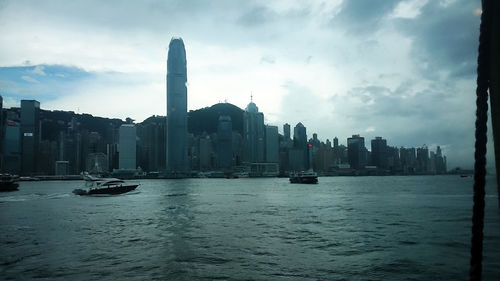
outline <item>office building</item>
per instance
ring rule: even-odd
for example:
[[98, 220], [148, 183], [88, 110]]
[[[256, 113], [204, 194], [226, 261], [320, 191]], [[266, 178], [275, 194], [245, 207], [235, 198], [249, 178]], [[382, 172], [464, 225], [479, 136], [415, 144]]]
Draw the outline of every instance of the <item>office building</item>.
[[351, 135], [353, 136], [347, 139], [347, 143], [348, 161], [351, 167], [355, 169], [362, 169], [366, 166], [367, 158], [367, 151], [365, 146], [364, 137], [360, 137], [360, 135]]
[[266, 162], [271, 163], [278, 163], [279, 161], [279, 139], [278, 128], [277, 126], [273, 126], [267, 125], [266, 128], [266, 135], [265, 133], [266, 141]]
[[35, 100], [21, 100], [21, 146], [21, 175], [31, 175], [37, 173], [37, 164], [40, 139], [40, 103]]
[[119, 133], [119, 142], [118, 146], [119, 158], [119, 170], [134, 170], [137, 168], [136, 165], [136, 128], [134, 124], [124, 124], [120, 126]]
[[265, 161], [265, 143], [264, 136], [265, 132], [264, 123], [264, 117], [263, 113], [259, 112], [256, 104], [251, 101], [246, 108], [244, 113], [243, 120], [243, 127], [245, 154], [245, 161], [250, 163], [263, 162]]
[[387, 141], [381, 137], [375, 137], [377, 138], [371, 140], [371, 155], [372, 165], [376, 166], [381, 169], [387, 169], [388, 165], [388, 154]]
[[309, 168], [309, 163], [308, 159], [309, 159], [306, 127], [300, 122], [294, 127], [293, 145], [293, 149], [289, 153], [290, 159], [289, 157], [289, 162], [291, 169], [296, 170], [305, 170]]
[[179, 175], [188, 173], [188, 152], [187, 148], [188, 144], [187, 119], [187, 90], [186, 85], [187, 81], [186, 54], [184, 44], [182, 38], [172, 38], [169, 45], [167, 65], [167, 147], [166, 151], [167, 157], [167, 172]]
[[233, 152], [232, 147], [233, 149], [232, 136], [232, 125], [231, 116], [224, 115], [219, 117], [218, 121], [217, 134], [217, 154], [218, 164], [219, 168], [227, 169], [231, 167], [233, 158]]

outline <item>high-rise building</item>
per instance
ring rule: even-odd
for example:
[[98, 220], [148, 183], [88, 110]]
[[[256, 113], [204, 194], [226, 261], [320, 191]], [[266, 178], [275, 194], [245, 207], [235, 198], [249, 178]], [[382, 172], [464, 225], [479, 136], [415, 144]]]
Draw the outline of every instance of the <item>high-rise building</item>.
[[5, 133], [5, 123], [3, 109], [3, 98], [0, 94], [0, 170], [3, 170], [4, 166], [4, 157], [5, 151], [4, 152]]
[[188, 163], [187, 138], [188, 134], [187, 129], [187, 90], [186, 86], [187, 80], [186, 55], [184, 44], [182, 38], [172, 38], [169, 45], [167, 65], [167, 148], [166, 152], [167, 156], [167, 169], [169, 173], [184, 174], [188, 172]]
[[447, 158], [443, 156], [442, 153], [440, 146], [437, 146], [435, 160], [436, 173], [439, 174], [443, 174], [447, 172], [446, 169], [446, 163], [445, 158]]
[[226, 169], [231, 167], [233, 158], [232, 141], [232, 122], [230, 116], [223, 115], [219, 117], [218, 121], [217, 134], [217, 147], [218, 167]]
[[417, 148], [416, 155], [417, 167], [417, 171], [421, 173], [427, 173], [429, 168], [429, 151], [427, 146], [425, 144], [424, 146]]
[[291, 140], [290, 139], [290, 125], [287, 123], [286, 122], [283, 126], [284, 131], [284, 135], [285, 141]]
[[22, 149], [21, 154], [21, 174], [26, 175], [37, 173], [37, 164], [40, 139], [40, 103], [35, 100], [21, 100], [21, 145]]
[[200, 137], [199, 142], [199, 169], [202, 171], [206, 171], [211, 169], [212, 167], [212, 142], [209, 136], [205, 135]]
[[259, 112], [256, 104], [251, 101], [246, 108], [244, 113], [243, 120], [244, 146], [246, 151], [245, 156], [245, 161], [252, 163], [257, 163], [264, 162], [265, 158], [265, 143], [264, 136], [265, 132], [264, 123], [264, 117], [263, 113]]
[[367, 158], [367, 151], [365, 146], [364, 137], [360, 137], [360, 135], [351, 135], [353, 136], [347, 139], [348, 159], [351, 168], [358, 169], [362, 169], [365, 167]]
[[4, 150], [4, 171], [10, 173], [15, 174], [19, 174], [21, 170], [21, 149], [20, 128], [19, 124], [13, 121], [6, 121], [6, 128]]
[[294, 128], [293, 144], [293, 148], [290, 152], [290, 156], [289, 160], [290, 168], [293, 170], [304, 170], [309, 168], [309, 163], [308, 159], [309, 159], [307, 143], [307, 137], [306, 128], [303, 124], [299, 122]]
[[416, 169], [416, 155], [415, 148], [407, 148], [401, 147], [399, 150], [402, 172], [405, 174], [411, 174], [415, 173]]
[[266, 125], [266, 162], [271, 163], [279, 163], [279, 139], [278, 128], [279, 127], [275, 126]]
[[381, 137], [375, 137], [377, 138], [371, 140], [371, 153], [372, 165], [379, 167], [377, 168], [386, 169], [388, 166], [388, 154], [387, 141]]
[[124, 124], [120, 126], [119, 133], [119, 169], [124, 170], [134, 170], [137, 168], [136, 165], [136, 128], [134, 124]]

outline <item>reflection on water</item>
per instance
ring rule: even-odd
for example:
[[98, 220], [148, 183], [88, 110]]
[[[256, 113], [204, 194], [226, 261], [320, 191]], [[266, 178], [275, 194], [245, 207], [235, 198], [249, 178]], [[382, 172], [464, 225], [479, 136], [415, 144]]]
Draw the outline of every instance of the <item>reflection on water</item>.
[[[5, 279], [30, 278], [46, 278], [51, 280], [126, 279], [216, 279], [363, 280], [460, 280], [468, 277], [472, 179], [447, 176], [399, 177], [320, 178], [319, 185], [290, 185], [286, 179], [231, 179], [142, 180], [136, 192], [116, 196], [98, 197], [82, 197], [70, 193], [80, 182], [22, 182], [18, 192], [0, 194], [0, 253], [0, 273]], [[494, 179], [489, 178], [485, 227], [485, 279], [495, 280], [500, 278], [500, 223]]]

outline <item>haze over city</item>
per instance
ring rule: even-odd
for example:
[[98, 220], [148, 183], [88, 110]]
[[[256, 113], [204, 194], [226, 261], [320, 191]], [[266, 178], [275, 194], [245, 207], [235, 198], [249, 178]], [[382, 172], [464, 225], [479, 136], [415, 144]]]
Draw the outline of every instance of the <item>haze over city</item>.
[[337, 136], [343, 142], [353, 134], [360, 134], [369, 139], [381, 135], [393, 146], [420, 146], [426, 143], [433, 151], [438, 144], [448, 156], [448, 168], [456, 166], [471, 167], [473, 155], [476, 63], [480, 1], [382, 1], [271, 1], [186, 1], [106, 2], [76, 1], [70, 2], [0, 1], [0, 93], [4, 99], [4, 107], [19, 106], [20, 99], [35, 99], [40, 101], [43, 109], [72, 111], [106, 117], [131, 118], [140, 122], [150, 115], [166, 115], [166, 89], [165, 84], [167, 49], [171, 36], [182, 36], [186, 46], [188, 111], [226, 101], [243, 108], [249, 103], [251, 95], [266, 119], [266, 123], [280, 127], [285, 123], [295, 124], [301, 121], [308, 129], [308, 138], [315, 132], [323, 141]]

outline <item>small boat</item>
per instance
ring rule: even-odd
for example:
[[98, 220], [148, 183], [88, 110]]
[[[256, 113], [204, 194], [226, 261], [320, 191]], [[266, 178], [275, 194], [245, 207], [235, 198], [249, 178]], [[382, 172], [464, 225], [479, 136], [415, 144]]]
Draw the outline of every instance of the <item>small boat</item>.
[[15, 176], [8, 174], [0, 174], [0, 192], [15, 191], [17, 191], [19, 186], [20, 185], [16, 182], [18, 178]]
[[86, 183], [85, 185], [89, 189], [76, 189], [72, 192], [77, 195], [113, 195], [122, 194], [136, 189], [140, 184], [128, 184], [124, 181], [120, 179], [112, 178], [99, 178], [84, 174], [83, 176]]
[[312, 184], [317, 184], [318, 182], [318, 178], [317, 173], [311, 170], [308, 171], [292, 172], [291, 171], [289, 179], [291, 183], [295, 183]]

